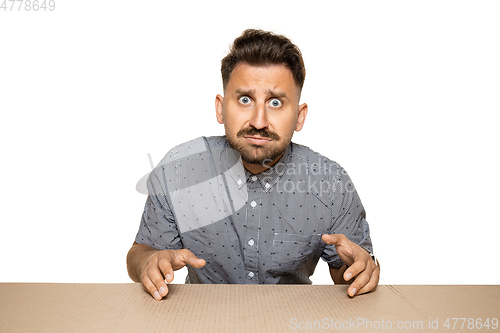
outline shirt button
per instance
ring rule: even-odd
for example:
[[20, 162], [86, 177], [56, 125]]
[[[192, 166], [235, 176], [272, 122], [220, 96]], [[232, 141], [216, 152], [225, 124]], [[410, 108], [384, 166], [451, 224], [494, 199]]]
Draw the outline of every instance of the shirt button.
[[253, 272], [249, 272], [248, 275], [251, 279], [252, 278], [254, 277], [254, 273]]
[[238, 179], [237, 184], [240, 185], [242, 184], [242, 180], [240, 179]]
[[257, 176], [252, 176], [251, 179], [253, 182], [257, 181], [258, 177], [257, 179]]
[[252, 201], [250, 205], [251, 205], [252, 208], [255, 208], [257, 205], [258, 204], [254, 201]]
[[248, 242], [249, 245], [252, 246], [253, 246], [255, 242], [254, 241], [253, 239], [250, 239]]

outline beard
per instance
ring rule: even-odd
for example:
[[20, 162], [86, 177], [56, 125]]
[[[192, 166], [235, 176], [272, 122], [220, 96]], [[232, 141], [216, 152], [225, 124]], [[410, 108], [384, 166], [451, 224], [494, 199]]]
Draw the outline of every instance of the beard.
[[[252, 127], [238, 131], [236, 137], [232, 137], [226, 127], [226, 138], [231, 148], [237, 150], [240, 154], [243, 161], [249, 164], [258, 164], [267, 167], [271, 167], [273, 162], [283, 154], [290, 143], [293, 135], [293, 129], [286, 138], [280, 141], [280, 137], [277, 133], [264, 129], [258, 130]], [[265, 145], [255, 145], [247, 142], [243, 137], [248, 135], [255, 136], [259, 136], [272, 139], [273, 141]]]

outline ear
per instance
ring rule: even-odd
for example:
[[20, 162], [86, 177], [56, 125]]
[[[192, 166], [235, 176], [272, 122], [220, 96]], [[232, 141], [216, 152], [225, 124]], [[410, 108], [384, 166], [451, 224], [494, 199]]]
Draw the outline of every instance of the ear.
[[307, 115], [308, 109], [308, 107], [306, 103], [302, 103], [304, 104], [299, 105], [298, 117], [296, 126], [295, 131], [297, 131], [297, 132], [301, 130], [303, 126]]
[[215, 101], [215, 105], [216, 117], [219, 124], [223, 124], [224, 122], [223, 116], [222, 114], [223, 104], [223, 100], [224, 98], [219, 94], [217, 94]]

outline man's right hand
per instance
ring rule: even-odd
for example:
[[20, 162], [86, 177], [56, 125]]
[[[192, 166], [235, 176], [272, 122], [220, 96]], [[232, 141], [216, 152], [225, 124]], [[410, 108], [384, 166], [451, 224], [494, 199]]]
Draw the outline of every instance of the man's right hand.
[[167, 283], [170, 283], [174, 277], [174, 271], [182, 268], [187, 265], [197, 268], [201, 268], [206, 264], [205, 260], [197, 258], [189, 249], [171, 250], [165, 250], [161, 251], [152, 249], [148, 246], [134, 243], [127, 257], [128, 268], [130, 277], [136, 282], [140, 281], [144, 287], [156, 300], [160, 300], [168, 294], [168, 288]]

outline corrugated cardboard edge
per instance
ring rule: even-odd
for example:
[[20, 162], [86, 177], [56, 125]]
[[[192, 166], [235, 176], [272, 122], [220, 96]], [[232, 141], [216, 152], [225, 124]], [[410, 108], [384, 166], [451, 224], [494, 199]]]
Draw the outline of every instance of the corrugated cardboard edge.
[[[500, 313], [500, 286], [398, 286], [380, 285], [375, 292], [351, 298], [346, 294], [347, 286], [313, 285], [170, 285], [169, 295], [161, 302], [156, 301], [137, 284], [0, 284], [0, 321], [3, 332], [253, 332], [290, 332], [315, 330], [320, 331], [352, 331], [363, 332], [398, 331], [397, 325], [402, 323], [404, 332], [446, 332], [457, 331], [442, 326], [447, 318], [498, 318]], [[435, 330], [430, 327], [437, 321], [439, 326]]]

